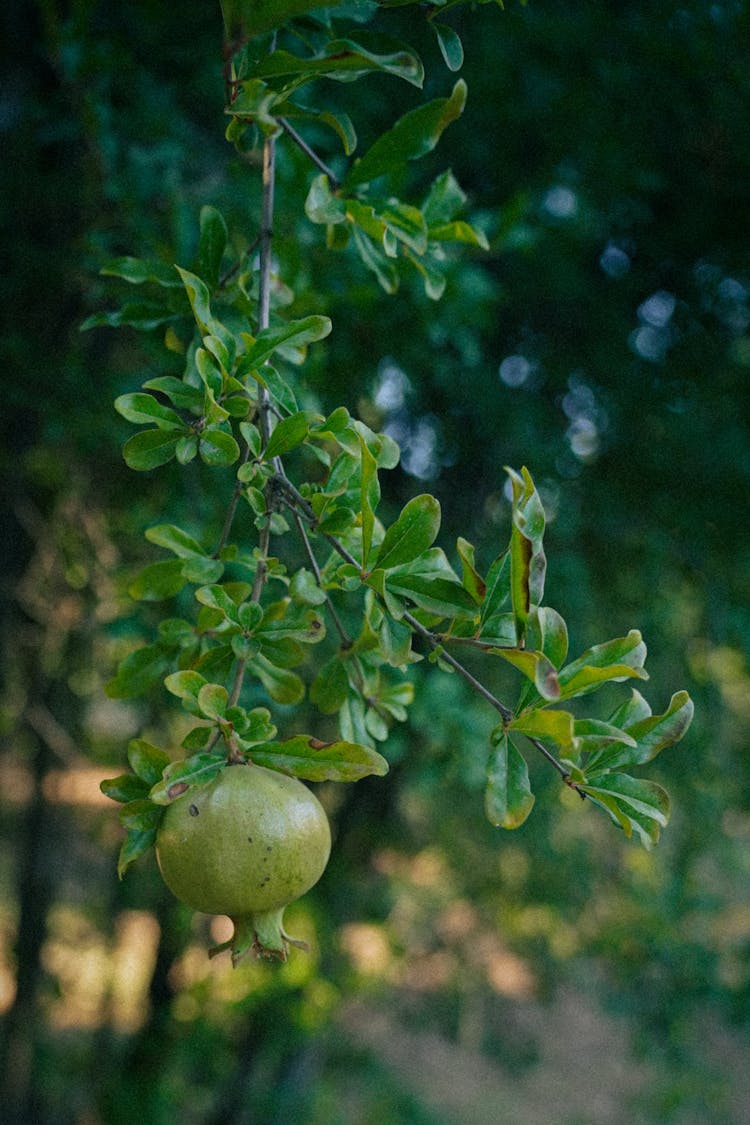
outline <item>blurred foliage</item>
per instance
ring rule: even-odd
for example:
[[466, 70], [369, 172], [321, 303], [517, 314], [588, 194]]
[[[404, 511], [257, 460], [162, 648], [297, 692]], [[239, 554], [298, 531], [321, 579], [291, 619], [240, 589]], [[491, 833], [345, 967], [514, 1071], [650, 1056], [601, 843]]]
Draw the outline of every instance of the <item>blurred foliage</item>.
[[[3, 1077], [17, 1120], [101, 1122], [447, 1121], [496, 1119], [578, 1121], [740, 1122], [749, 1116], [744, 1077], [750, 972], [748, 701], [750, 697], [750, 398], [750, 237], [747, 43], [750, 11], [744, 0], [573, 4], [552, 0], [447, 13], [465, 43], [468, 107], [437, 153], [406, 173], [415, 197], [450, 163], [491, 246], [449, 260], [446, 293], [436, 306], [415, 277], [388, 298], [353, 257], [328, 253], [320, 227], [290, 217], [277, 246], [282, 272], [298, 294], [297, 315], [331, 314], [336, 330], [307, 368], [310, 405], [346, 406], [403, 443], [403, 465], [386, 479], [393, 515], [426, 482], [443, 504], [445, 541], [469, 532], [485, 568], [505, 531], [501, 465], [528, 463], [550, 512], [548, 596], [575, 624], [574, 649], [639, 624], [650, 644], [651, 699], [662, 708], [676, 682], [696, 698], [696, 719], [685, 743], [660, 759], [656, 773], [674, 796], [673, 822], [655, 853], [641, 854], [534, 762], [535, 818], [503, 837], [480, 816], [487, 720], [454, 677], [424, 676], [409, 725], [390, 740], [391, 777], [320, 789], [338, 834], [329, 871], [294, 919], [319, 950], [281, 967], [228, 968], [205, 961], [206, 927], [168, 900], [150, 860], [116, 883], [117, 822], [96, 800], [98, 779], [124, 765], [124, 744], [140, 728], [175, 744], [185, 731], [158, 694], [144, 704], [104, 699], [103, 688], [122, 656], [148, 638], [149, 616], [124, 593], [137, 567], [155, 558], [140, 529], [155, 522], [220, 522], [223, 502], [188, 472], [135, 479], [119, 458], [127, 430], [110, 403], [135, 389], [152, 361], [149, 341], [124, 332], [78, 334], [79, 322], [108, 303], [100, 265], [122, 253], [190, 262], [201, 204], [215, 204], [249, 243], [260, 214], [253, 173], [222, 140], [221, 18], [209, 5], [18, 2], [2, 10], [3, 70], [0, 84], [3, 360], [4, 660], [0, 891], [0, 1005], [4, 1012]], [[362, 149], [393, 120], [393, 86], [376, 75], [357, 90], [324, 89], [334, 112], [353, 96]], [[281, 151], [279, 197], [304, 198], [311, 170], [290, 146]], [[446, 96], [454, 82], [427, 27], [421, 43], [431, 97]], [[334, 138], [308, 134], [335, 167]], [[395, 35], [415, 17], [397, 8], [388, 15]], [[562, 1062], [551, 1040], [571, 1045]]]

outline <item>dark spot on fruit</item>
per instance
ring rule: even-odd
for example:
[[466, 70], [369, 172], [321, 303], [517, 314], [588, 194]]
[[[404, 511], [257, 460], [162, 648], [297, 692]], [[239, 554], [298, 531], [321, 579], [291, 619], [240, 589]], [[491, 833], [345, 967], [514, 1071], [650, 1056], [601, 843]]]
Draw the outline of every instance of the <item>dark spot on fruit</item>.
[[271, 845], [266, 846], [266, 850], [267, 852], [271, 852], [273, 850]]
[[199, 815], [199, 808], [194, 804], [189, 805], [189, 812], [190, 816], [195, 817]]
[[250, 836], [248, 836], [247, 839], [248, 842], [252, 844], [253, 842], [253, 838]]

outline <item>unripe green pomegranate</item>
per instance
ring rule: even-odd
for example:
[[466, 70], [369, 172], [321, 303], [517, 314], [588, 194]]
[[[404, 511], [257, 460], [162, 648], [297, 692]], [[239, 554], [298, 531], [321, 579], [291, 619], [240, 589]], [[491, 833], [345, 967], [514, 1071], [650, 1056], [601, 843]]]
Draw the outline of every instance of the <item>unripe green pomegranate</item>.
[[322, 806], [310, 790], [295, 778], [252, 764], [228, 765], [211, 783], [184, 794], [167, 807], [155, 840], [157, 859], [164, 881], [177, 898], [198, 912], [229, 915], [235, 926], [233, 938], [210, 951], [210, 956], [230, 946], [234, 964], [247, 952], [286, 959], [288, 943], [305, 946], [283, 930], [283, 909], [310, 889], [322, 875], [330, 854], [331, 839], [328, 821]]

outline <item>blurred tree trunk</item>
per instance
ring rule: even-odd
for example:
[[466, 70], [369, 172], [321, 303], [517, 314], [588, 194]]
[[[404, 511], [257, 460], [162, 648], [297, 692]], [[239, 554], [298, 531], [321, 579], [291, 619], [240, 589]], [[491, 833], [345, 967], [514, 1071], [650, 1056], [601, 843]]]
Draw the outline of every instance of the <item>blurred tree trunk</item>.
[[41, 952], [46, 932], [46, 919], [52, 900], [52, 880], [49, 867], [49, 842], [51, 835], [51, 810], [44, 796], [44, 779], [51, 765], [52, 753], [42, 739], [37, 739], [37, 745], [31, 761], [32, 794], [24, 811], [18, 838], [17, 869], [17, 895], [19, 918], [16, 940], [16, 997], [7, 1015], [0, 1051], [0, 1087], [5, 1091], [3, 1119], [8, 1125], [28, 1125], [42, 1121], [41, 1082], [38, 1072], [38, 1057], [40, 1022], [38, 997], [42, 973]]

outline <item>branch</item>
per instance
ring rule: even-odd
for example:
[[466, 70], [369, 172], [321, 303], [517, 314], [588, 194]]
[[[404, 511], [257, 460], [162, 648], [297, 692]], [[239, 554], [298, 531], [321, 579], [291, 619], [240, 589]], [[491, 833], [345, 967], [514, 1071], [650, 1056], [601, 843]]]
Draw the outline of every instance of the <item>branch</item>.
[[340, 182], [335, 174], [330, 168], [307, 143], [304, 139], [289, 123], [285, 118], [277, 118], [279, 124], [292, 140], [316, 167], [326, 175], [330, 183], [332, 190], [337, 190], [340, 186]]
[[[268, 327], [270, 319], [271, 247], [273, 235], [274, 192], [275, 182], [275, 138], [266, 138], [263, 151], [262, 196], [260, 229], [256, 242], [259, 248], [258, 332]], [[242, 481], [236, 480], [218, 543], [212, 557], [218, 557], [229, 537], [242, 491]], [[272, 409], [266, 386], [260, 385], [258, 391], [258, 418], [264, 443], [268, 441], [273, 425], [270, 416]], [[250, 455], [249, 448], [245, 442], [240, 465], [247, 463]]]
[[[428, 643], [433, 650], [440, 653], [440, 659], [450, 666], [459, 676], [497, 712], [507, 724], [513, 717], [513, 712], [488, 689], [462, 664], [450, 653], [444, 649], [441, 637], [433, 633], [408, 611], [402, 617], [412, 630]], [[293, 509], [298, 526], [302, 531], [307, 542], [307, 534], [300, 520], [302, 514], [314, 526], [316, 521], [313, 509], [284, 474], [278, 482], [287, 495], [288, 501]], [[564, 782], [585, 798], [585, 795], [571, 779], [568, 769], [535, 737], [524, 735], [530, 743], [560, 774]], [[361, 570], [360, 563], [335, 536], [323, 533], [325, 538], [343, 560]]]
[[[417, 633], [440, 655], [440, 659], [446, 663], [501, 715], [504, 722], [509, 722], [513, 717], [513, 712], [495, 696], [463, 665], [444, 649], [441, 639], [425, 627], [411, 613], [405, 612], [404, 619], [413, 631]], [[575, 783], [571, 782], [568, 769], [536, 738], [526, 735], [527, 740], [535, 747], [560, 774], [564, 781], [583, 796]]]

